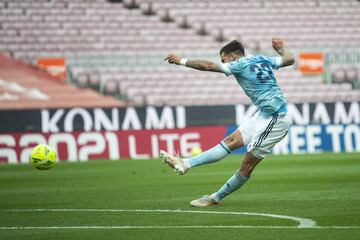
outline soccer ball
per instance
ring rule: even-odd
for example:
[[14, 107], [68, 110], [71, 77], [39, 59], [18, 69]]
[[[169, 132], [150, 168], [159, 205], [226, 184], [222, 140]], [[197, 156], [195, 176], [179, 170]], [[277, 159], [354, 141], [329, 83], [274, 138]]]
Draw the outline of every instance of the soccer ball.
[[44, 144], [40, 144], [38, 145], [32, 149], [30, 159], [31, 164], [35, 167], [40, 170], [45, 170], [49, 169], [55, 165], [56, 161], [56, 152], [49, 146]]

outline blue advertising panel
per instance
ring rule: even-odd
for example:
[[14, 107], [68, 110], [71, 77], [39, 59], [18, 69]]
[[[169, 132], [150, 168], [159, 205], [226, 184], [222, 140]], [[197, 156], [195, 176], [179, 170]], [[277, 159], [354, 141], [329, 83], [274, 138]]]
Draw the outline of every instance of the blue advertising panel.
[[[288, 135], [274, 147], [273, 154], [288, 154], [290, 153], [295, 154], [310, 153], [333, 152], [360, 152], [360, 124], [320, 124], [318, 125], [292, 125], [289, 130]], [[225, 136], [230, 134], [237, 129], [237, 125], [232, 125], [227, 128]], [[233, 152], [234, 153], [246, 153], [246, 146]]]

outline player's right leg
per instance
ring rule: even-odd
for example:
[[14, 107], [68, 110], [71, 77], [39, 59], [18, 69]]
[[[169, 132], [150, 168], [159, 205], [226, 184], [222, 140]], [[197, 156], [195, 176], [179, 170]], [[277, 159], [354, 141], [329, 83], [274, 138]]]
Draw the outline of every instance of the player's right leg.
[[210, 195], [203, 196], [202, 198], [192, 201], [190, 205], [198, 207], [204, 207], [218, 204], [221, 200], [244, 185], [248, 180], [252, 172], [259, 162], [270, 153], [276, 143], [280, 142], [287, 134], [290, 122], [287, 116], [283, 115], [265, 119], [260, 117], [255, 121], [256, 126], [258, 126], [258, 130], [253, 136], [250, 143], [248, 141], [246, 132], [249, 130], [240, 126], [240, 130], [243, 134], [246, 145], [248, 142], [248, 150], [242, 163], [239, 170], [235, 172], [235, 174], [229, 178], [225, 184], [216, 192]]
[[231, 151], [244, 146], [244, 143], [242, 135], [240, 131], [236, 130], [217, 145], [210, 149], [198, 155], [191, 158], [183, 159], [177, 156], [172, 155], [162, 150], [160, 152], [160, 157], [164, 163], [168, 164], [172, 168], [174, 168], [176, 172], [180, 175], [184, 174], [191, 168], [202, 165], [216, 162], [221, 160], [231, 153]]
[[248, 181], [253, 170], [261, 160], [257, 157], [255, 157], [251, 152], [247, 152], [243, 161], [242, 162], [239, 170], [235, 172], [235, 174], [229, 178], [223, 186], [216, 192], [210, 195], [206, 195], [198, 199], [191, 201], [191, 206], [198, 207], [205, 207], [219, 204], [220, 201], [224, 198], [240, 188]]
[[[249, 178], [252, 170], [253, 170], [260, 160], [248, 152], [245, 157], [240, 167], [240, 169], [233, 174], [218, 191], [210, 195], [206, 195], [198, 199], [191, 201], [191, 205], [195, 207], [203, 207], [215, 205], [219, 203], [223, 198], [227, 196], [231, 193], [237, 190], [245, 184]], [[241, 142], [239, 142], [239, 146], [248, 145], [253, 137], [254, 132], [256, 128], [256, 121], [260, 114], [254, 114], [252, 118], [241, 125], [234, 133], [239, 133], [234, 136], [241, 135], [241, 141], [238, 139], [236, 140]], [[237, 145], [233, 146], [237, 148]]]

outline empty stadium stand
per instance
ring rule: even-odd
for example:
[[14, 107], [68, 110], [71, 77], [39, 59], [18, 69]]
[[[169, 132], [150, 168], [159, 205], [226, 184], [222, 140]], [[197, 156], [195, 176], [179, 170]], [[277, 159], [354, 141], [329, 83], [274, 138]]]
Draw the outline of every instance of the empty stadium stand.
[[[204, 58], [218, 61], [218, 50], [228, 40], [236, 38], [243, 42], [249, 53], [258, 52], [274, 54], [271, 48], [271, 37], [278, 36], [285, 38], [287, 48], [295, 53], [302, 51], [326, 51], [333, 49], [358, 49], [360, 45], [360, 2], [355, 0], [336, 1], [332, 0], [263, 1], [259, 0], [250, 1], [210, 0], [191, 1], [161, 0], [157, 1], [137, 0], [124, 0], [114, 4], [104, 0], [75, 1], [65, 0], [40, 0], [35, 2], [16, 0], [1, 0], [0, 5], [0, 51], [4, 54], [32, 64], [40, 57], [64, 57], [68, 66], [69, 81], [82, 88], [90, 88], [126, 101], [132, 105], [205, 105], [249, 103], [249, 100], [237, 86], [235, 80], [219, 74], [199, 72], [169, 65], [162, 61], [167, 54], [173, 52], [191, 58]], [[360, 101], [360, 92], [352, 89], [360, 77], [359, 64], [352, 68], [344, 68], [346, 78], [341, 77], [341, 70], [335, 70], [331, 75], [337, 84], [326, 84], [322, 75], [303, 76], [296, 70], [296, 66], [275, 72], [288, 102], [337, 101]], [[4, 92], [3, 98], [13, 98]]]
[[108, 96], [104, 96], [94, 91], [87, 89], [80, 89], [65, 82], [54, 79], [46, 73], [45, 73], [38, 69], [18, 61], [0, 55], [0, 109], [25, 109], [54, 108], [88, 107], [119, 107], [127, 105]]
[[[360, 3], [356, 0], [346, 0], [342, 1], [328, 0], [309, 0], [287, 1], [280, 0], [264, 1], [257, 0], [253, 1], [232, 1], [228, 0], [222, 1], [190, 1], [160, 0], [153, 4], [152, 8], [156, 11], [163, 11], [170, 8], [170, 14], [176, 21], [181, 22], [182, 16], [186, 15], [188, 21], [198, 28], [203, 22], [210, 33], [217, 34], [220, 28], [223, 30], [224, 38], [229, 39], [238, 38], [251, 48], [264, 50], [270, 48], [267, 40], [274, 36], [280, 35], [286, 39], [290, 48], [306, 48], [321, 47], [338, 48], [359, 47], [360, 39], [360, 31], [359, 27], [360, 17]], [[144, 0], [138, 0], [145, 6], [148, 1]]]

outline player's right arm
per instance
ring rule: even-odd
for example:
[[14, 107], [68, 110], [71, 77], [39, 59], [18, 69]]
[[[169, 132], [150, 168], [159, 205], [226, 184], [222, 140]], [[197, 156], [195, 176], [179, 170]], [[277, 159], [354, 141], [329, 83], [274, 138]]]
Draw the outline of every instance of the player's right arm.
[[275, 51], [280, 55], [282, 59], [282, 64], [278, 67], [283, 67], [291, 65], [295, 63], [295, 59], [294, 58], [289, 52], [284, 49], [284, 41], [280, 38], [273, 38], [272, 41], [272, 45]]
[[220, 72], [223, 73], [224, 71], [220, 65], [216, 63], [210, 62], [212, 61], [202, 60], [190, 60], [182, 58], [174, 54], [169, 54], [164, 60], [164, 61], [168, 61], [168, 63], [172, 64], [181, 65], [202, 71]]

